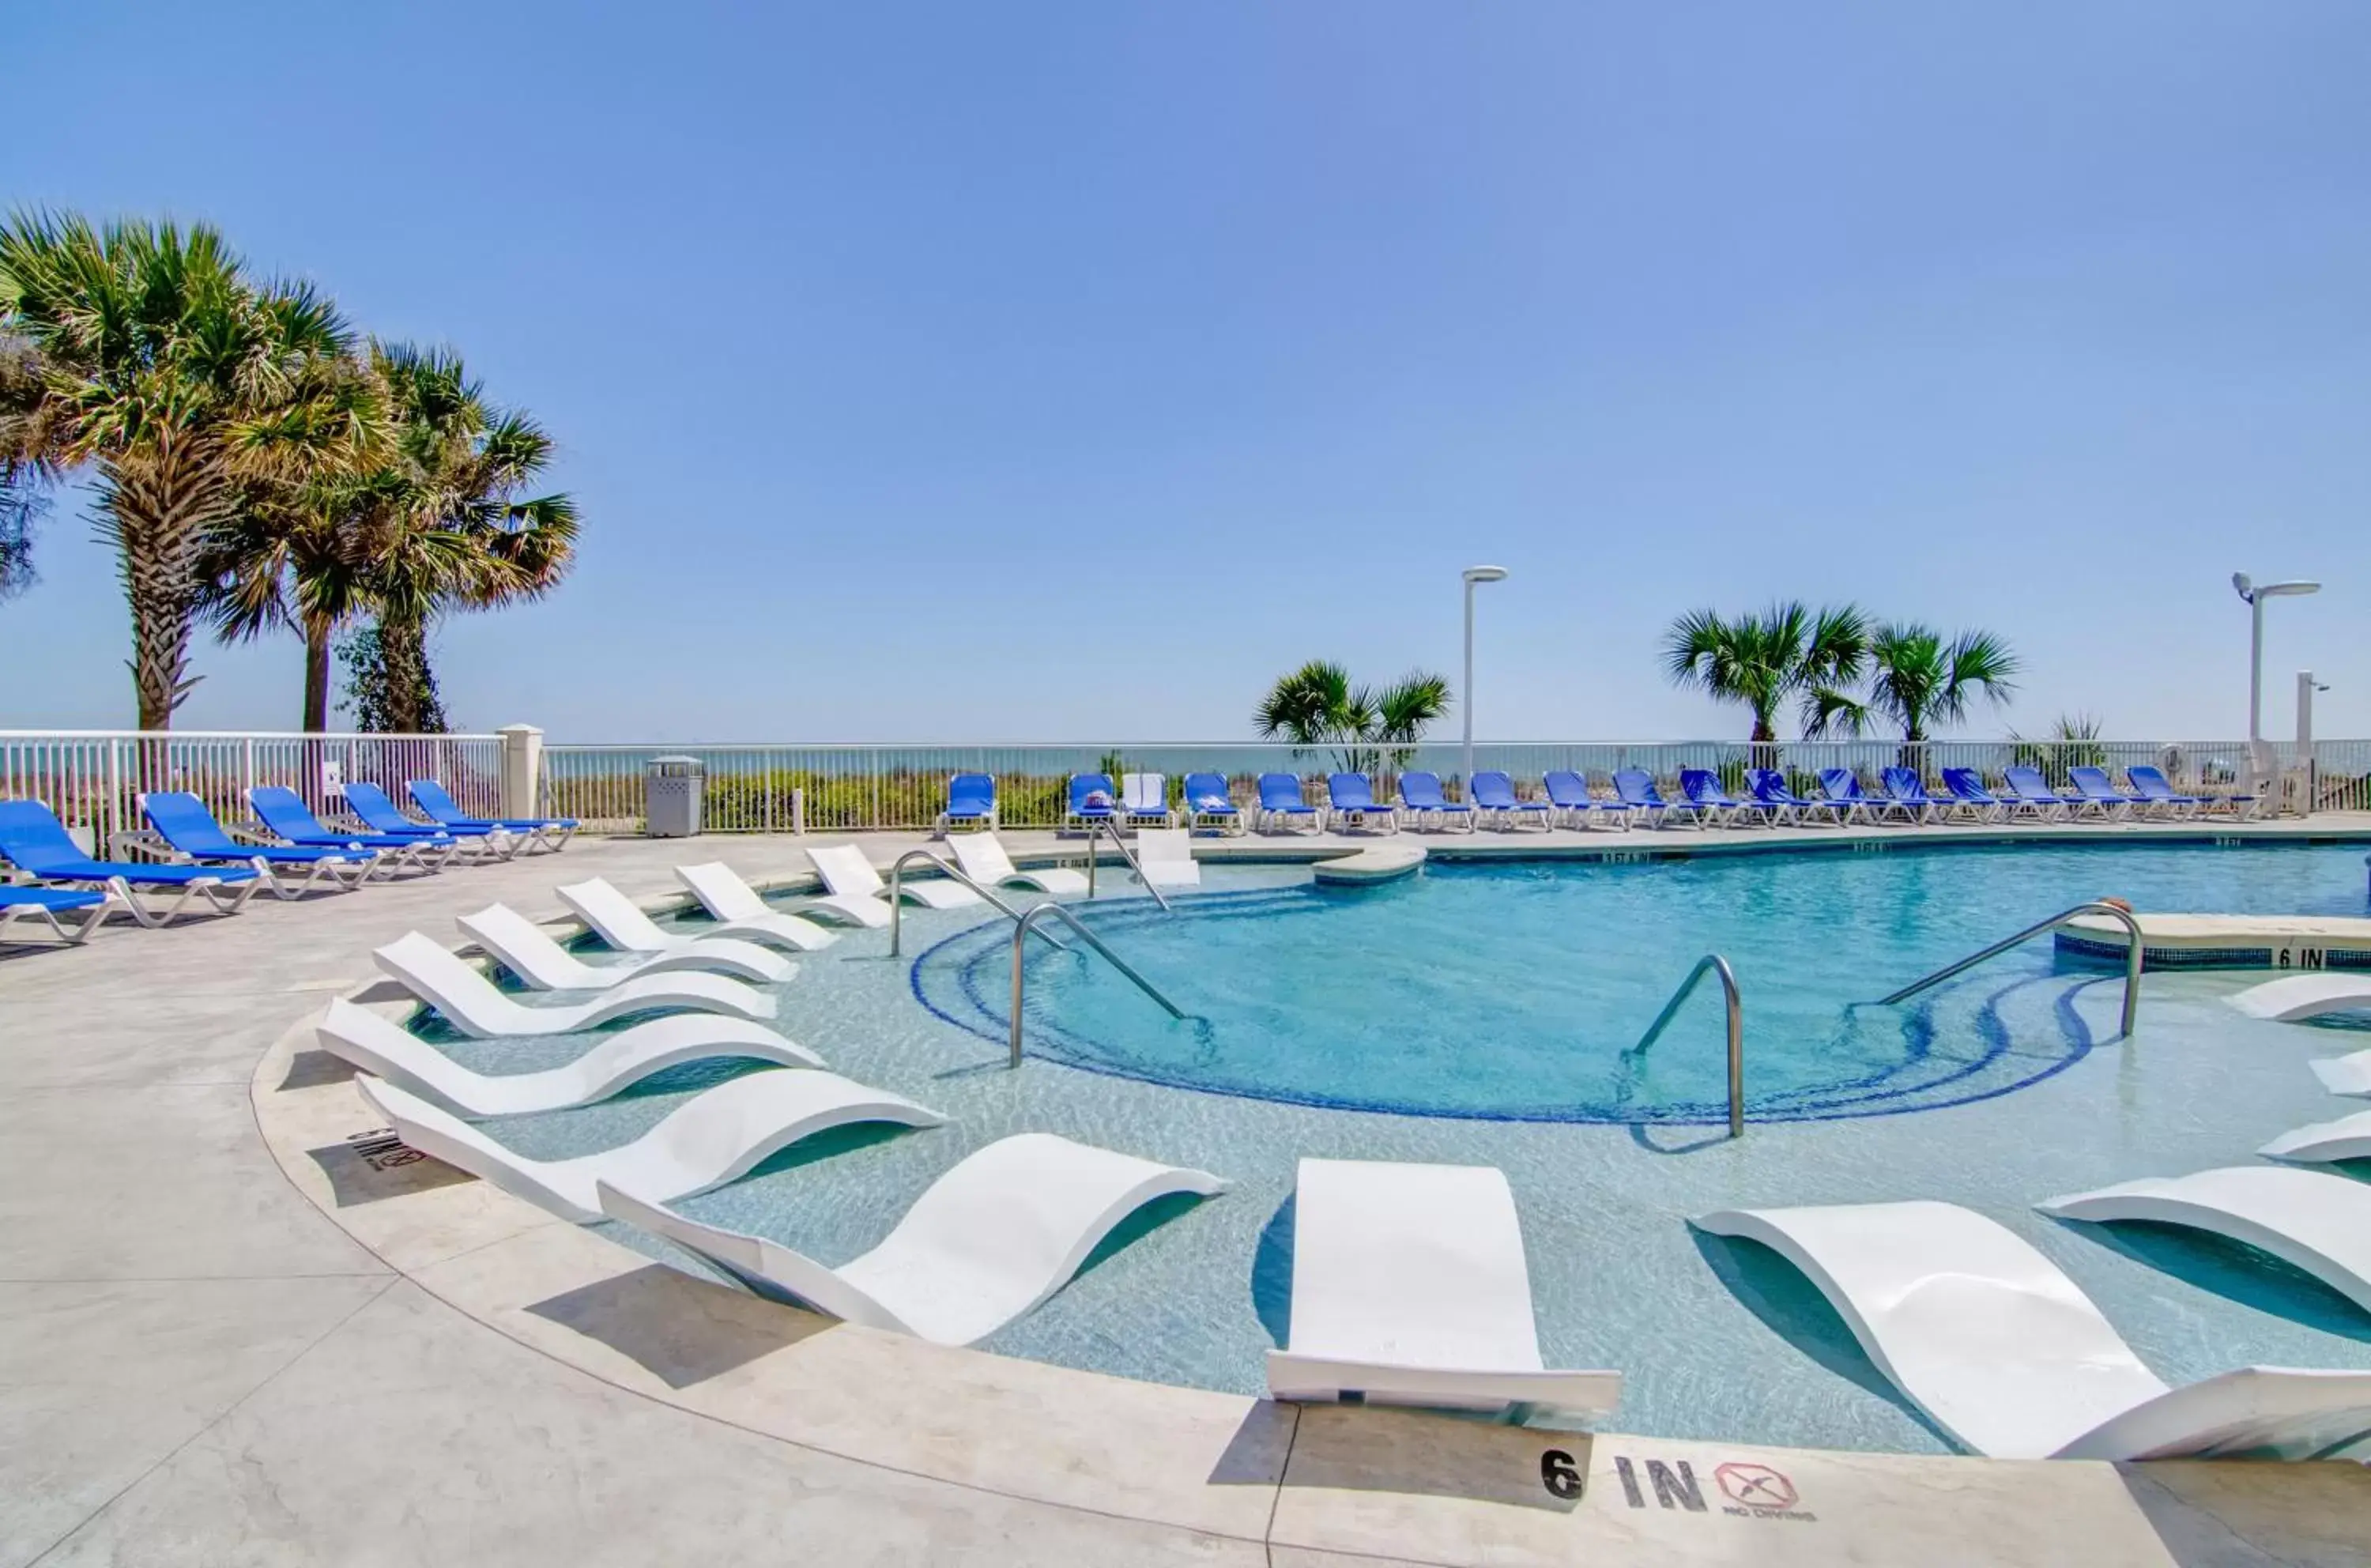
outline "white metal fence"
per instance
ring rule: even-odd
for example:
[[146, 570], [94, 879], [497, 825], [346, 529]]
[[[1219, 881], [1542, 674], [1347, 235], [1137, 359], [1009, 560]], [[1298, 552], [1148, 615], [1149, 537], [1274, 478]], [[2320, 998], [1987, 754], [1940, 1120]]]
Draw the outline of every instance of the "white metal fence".
[[[1324, 799], [1324, 775], [1337, 768], [1374, 774], [1378, 798], [1389, 798], [1402, 771], [1438, 772], [1452, 797], [1463, 788], [1463, 754], [1459, 744], [1299, 749], [1288, 745], [1220, 742], [1076, 745], [549, 745], [543, 752], [541, 810], [579, 818], [596, 829], [632, 831], [642, 823], [644, 768], [654, 755], [689, 755], [705, 765], [705, 829], [713, 832], [789, 832], [800, 805], [809, 832], [927, 828], [943, 807], [950, 774], [978, 771], [997, 777], [1000, 819], [1010, 826], [1052, 826], [1059, 817], [1069, 778], [1082, 772], [1165, 774], [1174, 800], [1187, 773], [1220, 773], [1239, 803], [1254, 800], [1257, 775], [1274, 770], [1301, 776], [1313, 800]], [[2240, 793], [2250, 774], [2245, 742], [1937, 741], [1908, 748], [1894, 741], [1786, 742], [1760, 748], [1741, 741], [1649, 743], [1591, 742], [1476, 744], [1475, 767], [1507, 771], [1521, 794], [1535, 795], [1547, 770], [1571, 768], [1602, 790], [1615, 768], [1644, 768], [1671, 792], [1683, 767], [1711, 768], [1737, 791], [1747, 766], [1779, 767], [1800, 792], [1815, 794], [1820, 769], [1846, 767], [1872, 784], [1885, 767], [1913, 765], [1934, 785], [1943, 767], [1973, 767], [1996, 787], [2007, 766], [2031, 762], [2063, 790], [2072, 766], [2099, 765], [2117, 777], [2135, 763], [2160, 767], [2180, 790], [2204, 794]], [[2274, 766], [2291, 777], [2287, 803], [2297, 806], [2309, 787], [2320, 810], [2370, 807], [2371, 742], [2331, 741], [2316, 744], [2317, 785], [2284, 748], [2274, 748]]]
[[103, 846], [115, 833], [140, 826], [137, 796], [146, 790], [179, 790], [197, 793], [226, 824], [248, 818], [245, 790], [259, 784], [291, 787], [320, 813], [342, 811], [337, 793], [349, 779], [378, 783], [402, 802], [411, 778], [435, 779], [445, 784], [466, 813], [500, 815], [501, 737], [482, 734], [425, 735], [0, 731], [0, 798], [44, 800], [70, 827], [89, 829], [95, 845]]
[[[1462, 748], [1451, 742], [1407, 747], [1323, 747], [1217, 742], [1077, 745], [549, 745], [542, 748], [539, 810], [581, 819], [596, 831], [638, 831], [642, 823], [644, 771], [653, 756], [688, 754], [705, 766], [705, 827], [711, 832], [791, 832], [800, 805], [808, 831], [925, 828], [943, 806], [948, 776], [970, 770], [997, 776], [1001, 819], [1012, 826], [1051, 825], [1058, 820], [1069, 778], [1078, 773], [1161, 772], [1176, 796], [1187, 773], [1218, 772], [1240, 803], [1255, 800], [1256, 777], [1270, 770], [1300, 776], [1312, 801], [1324, 800], [1324, 776], [1336, 768], [1373, 774], [1379, 797], [1390, 798], [1403, 771], [1435, 771], [1453, 797], [1463, 790]], [[244, 790], [260, 783], [290, 786], [324, 813], [340, 810], [336, 793], [347, 778], [379, 783], [400, 801], [408, 779], [436, 778], [473, 813], [501, 815], [502, 736], [0, 731], [0, 798], [41, 798], [99, 842], [137, 824], [137, 794], [160, 788], [193, 790], [227, 822], [245, 817]], [[1973, 767], [1996, 787], [2007, 766], [2032, 762], [2062, 790], [2071, 766], [2099, 765], [2117, 777], [2135, 763], [2162, 767], [2178, 789], [2208, 795], [2241, 791], [2249, 774], [2245, 742], [1937, 741], [1913, 747], [1883, 740], [1750, 744], [1742, 741], [1502, 743], [1476, 744], [1476, 768], [1507, 771], [1521, 794], [1537, 795], [1546, 771], [1571, 768], [1603, 791], [1613, 769], [1642, 767], [1672, 792], [1682, 767], [1707, 767], [1738, 792], [1747, 766], [1778, 767], [1800, 793], [1814, 793], [1820, 769], [1846, 767], [1872, 785], [1884, 767], [1914, 764], [1933, 786], [1944, 767]], [[2371, 741], [2317, 742], [2309, 767], [2285, 745], [2273, 750], [2284, 808], [2371, 810]]]

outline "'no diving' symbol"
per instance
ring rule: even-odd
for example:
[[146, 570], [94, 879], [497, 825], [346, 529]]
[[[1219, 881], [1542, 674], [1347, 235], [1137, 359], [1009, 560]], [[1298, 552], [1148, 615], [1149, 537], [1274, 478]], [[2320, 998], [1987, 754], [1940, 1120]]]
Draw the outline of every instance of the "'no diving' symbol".
[[1747, 1506], [1769, 1509], [1791, 1508], [1798, 1500], [1798, 1492], [1787, 1476], [1766, 1465], [1750, 1462], [1725, 1462], [1716, 1467], [1715, 1477], [1722, 1492], [1733, 1501]]

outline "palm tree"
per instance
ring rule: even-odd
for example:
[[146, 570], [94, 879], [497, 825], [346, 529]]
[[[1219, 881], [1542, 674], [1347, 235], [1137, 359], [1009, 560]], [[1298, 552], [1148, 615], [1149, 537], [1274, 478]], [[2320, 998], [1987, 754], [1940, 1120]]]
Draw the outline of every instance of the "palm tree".
[[201, 571], [209, 534], [235, 514], [243, 484], [295, 479], [345, 463], [368, 436], [368, 408], [339, 368], [350, 337], [335, 308], [303, 284], [253, 285], [214, 229], [135, 223], [96, 227], [81, 218], [21, 213], [0, 224], [0, 328], [29, 345], [40, 363], [39, 418], [52, 429], [56, 465], [96, 469], [98, 534], [117, 548], [133, 618], [133, 672], [140, 728], [164, 730], [193, 683], [187, 675], [189, 641], [206, 589]]
[[1332, 747], [1343, 771], [1373, 771], [1381, 766], [1386, 747], [1395, 767], [1405, 762], [1428, 726], [1447, 714], [1451, 702], [1446, 678], [1417, 670], [1380, 691], [1353, 684], [1345, 667], [1326, 661], [1313, 661], [1278, 680], [1255, 710], [1255, 730], [1263, 740], [1287, 740], [1302, 752]]
[[381, 467], [319, 478], [301, 486], [259, 486], [227, 523], [212, 531], [202, 572], [207, 583], [204, 614], [224, 643], [251, 640], [293, 624], [306, 643], [301, 729], [314, 734], [327, 730], [331, 652], [337, 635], [369, 609], [369, 543], [393, 473]]
[[2089, 714], [2060, 714], [2046, 735], [2028, 738], [2012, 730], [2009, 734], [2012, 764], [2041, 766], [2056, 779], [2064, 779], [2066, 769], [2078, 766], [2105, 767], [2108, 761], [2107, 748], [2101, 741], [2104, 727], [2099, 717]]
[[12, 332], [0, 329], [0, 602], [20, 594], [33, 582], [32, 541], [34, 527], [48, 506], [47, 488], [56, 477], [64, 450], [57, 412], [46, 399], [39, 358], [29, 340]]
[[1937, 631], [1918, 623], [1892, 623], [1880, 628], [1870, 640], [1868, 685], [1865, 698], [1838, 690], [1822, 690], [1807, 733], [1815, 737], [1838, 732], [1857, 737], [1877, 720], [1901, 727], [1903, 765], [1916, 767], [1932, 727], [1961, 723], [1978, 689], [1995, 706], [2005, 704], [2014, 691], [2018, 662], [2005, 641], [1992, 633], [1965, 629], [1947, 642]]
[[306, 639], [305, 729], [326, 729], [332, 645], [340, 632], [367, 613], [378, 622], [365, 652], [379, 667], [376, 683], [387, 695], [374, 712], [399, 731], [440, 726], [424, 646], [434, 617], [447, 610], [484, 608], [539, 595], [560, 582], [572, 561], [576, 513], [566, 495], [517, 500], [515, 493], [548, 462], [551, 443], [523, 415], [491, 408], [457, 355], [373, 340], [363, 367], [392, 425], [387, 441], [351, 469], [319, 475], [300, 486], [258, 487], [237, 516], [213, 535], [208, 612], [224, 641], [244, 640], [294, 623]]
[[1718, 700], [1741, 702], [1752, 712], [1752, 739], [1758, 765], [1767, 766], [1779, 709], [1791, 699], [1800, 702], [1807, 726], [1821, 706], [1820, 694], [1859, 677], [1868, 655], [1867, 617], [1855, 605], [1823, 608], [1815, 615], [1799, 602], [1774, 603], [1764, 612], [1727, 619], [1709, 608], [1680, 616], [1665, 632], [1665, 670], [1675, 686], [1701, 689]]
[[428, 629], [440, 614], [495, 608], [539, 597], [558, 585], [573, 565], [579, 513], [568, 495], [520, 496], [549, 463], [554, 445], [527, 415], [490, 405], [456, 354], [374, 343], [373, 364], [387, 386], [397, 424], [400, 502], [389, 507], [368, 557], [367, 596], [378, 624], [380, 648], [398, 724], [426, 722], [422, 704], [432, 684], [425, 650]]

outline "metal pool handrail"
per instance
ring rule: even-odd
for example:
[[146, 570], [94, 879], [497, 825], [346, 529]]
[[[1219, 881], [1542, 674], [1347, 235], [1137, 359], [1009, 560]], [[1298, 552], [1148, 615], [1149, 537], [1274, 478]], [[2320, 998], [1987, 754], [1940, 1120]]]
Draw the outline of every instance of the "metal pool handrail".
[[[906, 864], [918, 859], [926, 859], [955, 882], [973, 890], [1005, 917], [1017, 922], [1024, 918], [1021, 912], [953, 864], [938, 857], [934, 852], [925, 847], [907, 851], [893, 863], [889, 881], [891, 917], [890, 957], [899, 956], [901, 948], [902, 907], [902, 870]], [[1069, 951], [1068, 945], [1050, 933], [1040, 931], [1037, 935], [1058, 950]]]
[[1879, 1005], [1897, 1004], [2023, 942], [2090, 914], [2114, 917], [2125, 927], [2129, 936], [2120, 1035], [2129, 1038], [2135, 1026], [2138, 986], [2143, 964], [2143, 934], [2135, 915], [2121, 904], [2096, 899], [2076, 906], [2030, 927], [1926, 976], [1880, 1000]]
[[1095, 835], [1099, 832], [1107, 833], [1116, 847], [1165, 913], [1174, 913], [1171, 905], [1155, 882], [1146, 875], [1140, 863], [1122, 840], [1117, 831], [1107, 820], [1091, 819], [1089, 824], [1087, 851], [1088, 863], [1089, 898], [1095, 896], [1095, 870], [1098, 859], [1094, 847]]
[[1733, 972], [1725, 958], [1715, 952], [1700, 959], [1629, 1055], [1642, 1054], [1660, 1036], [1707, 972], [1718, 973], [1725, 994], [1730, 1137], [1741, 1137], [1743, 1130], [1743, 1092], [1741, 999]]
[[1012, 940], [1012, 1013], [1010, 1035], [1010, 1067], [1017, 1068], [1023, 1060], [1023, 1029], [1025, 974], [1024, 957], [1026, 936], [1034, 929], [1038, 917], [1050, 913], [1061, 918], [1095, 951], [1174, 1019], [1186, 1016], [1159, 990], [1113, 951], [1065, 906], [1050, 901], [1035, 905], [1018, 919]]

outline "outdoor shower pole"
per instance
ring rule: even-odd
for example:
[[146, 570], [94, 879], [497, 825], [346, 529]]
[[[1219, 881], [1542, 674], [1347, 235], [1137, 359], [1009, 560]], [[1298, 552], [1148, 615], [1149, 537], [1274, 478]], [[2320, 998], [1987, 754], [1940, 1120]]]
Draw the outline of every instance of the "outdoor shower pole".
[[2275, 596], [2312, 594], [2319, 590], [2319, 582], [2298, 580], [2258, 585], [2247, 572], [2233, 573], [2232, 585], [2239, 596], [2251, 606], [2249, 746], [2251, 790], [2261, 794], [2269, 787], [2273, 774], [2261, 732], [2261, 666], [2265, 598]]
[[1463, 798], [1471, 802], [1475, 759], [1474, 751], [1474, 591], [1476, 583], [1501, 581], [1509, 574], [1504, 568], [1483, 565], [1466, 568], [1462, 574], [1463, 585], [1463, 683], [1461, 694], [1463, 715]]

